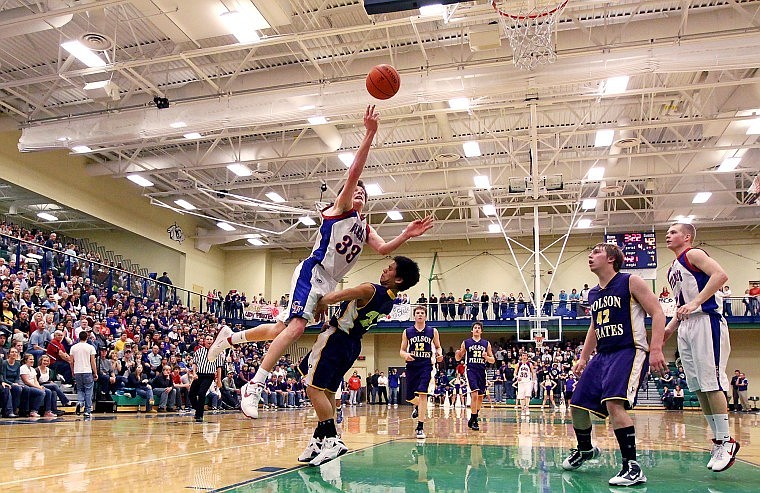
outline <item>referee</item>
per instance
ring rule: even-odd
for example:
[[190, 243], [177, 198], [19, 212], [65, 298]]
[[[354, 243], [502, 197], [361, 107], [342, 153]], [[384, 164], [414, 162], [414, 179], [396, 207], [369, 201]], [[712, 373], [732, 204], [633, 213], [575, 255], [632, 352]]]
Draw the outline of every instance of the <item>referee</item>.
[[198, 349], [194, 352], [194, 359], [193, 363], [197, 377], [191, 384], [189, 392], [189, 399], [192, 406], [195, 410], [195, 422], [203, 422], [204, 408], [205, 407], [206, 395], [213, 381], [216, 380], [218, 388], [222, 388], [221, 379], [221, 371], [225, 358], [225, 353], [220, 354], [214, 362], [209, 362], [207, 357], [208, 351], [213, 343], [214, 339], [211, 335], [206, 335]]

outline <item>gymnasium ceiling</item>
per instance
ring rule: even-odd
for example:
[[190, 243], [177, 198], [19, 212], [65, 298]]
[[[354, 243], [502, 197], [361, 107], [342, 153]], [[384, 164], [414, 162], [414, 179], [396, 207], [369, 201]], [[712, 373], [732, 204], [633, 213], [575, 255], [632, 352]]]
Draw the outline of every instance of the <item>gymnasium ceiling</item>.
[[[418, 10], [368, 15], [359, 0], [0, 0], [0, 111], [23, 128], [19, 150], [77, 149], [89, 158], [88, 174], [123, 180], [125, 192], [145, 195], [156, 205], [184, 210], [173, 202], [182, 198], [197, 208], [201, 227], [194, 236], [199, 249], [215, 244], [249, 247], [243, 235], [257, 233], [268, 247], [311, 246], [317, 228], [299, 223], [299, 217], [336, 193], [348, 169], [339, 156], [357, 149], [363, 134], [362, 117], [366, 104], [376, 102], [382, 122], [362, 178], [381, 187], [383, 195], [371, 197], [365, 211], [382, 237], [393, 237], [413, 218], [432, 213], [438, 219], [431, 236], [441, 240], [530, 235], [537, 220], [541, 233], [562, 234], [585, 218], [590, 232], [661, 228], [681, 215], [702, 226], [757, 227], [760, 211], [747, 191], [758, 172], [760, 120], [760, 0], [648, 1], [570, 1], [556, 26], [557, 62], [524, 72], [513, 65], [511, 48], [489, 2], [482, 0], [446, 6], [444, 15], [422, 16]], [[371, 66], [392, 63], [402, 75], [401, 91], [389, 101], [373, 101], [364, 90], [364, 78]], [[261, 11], [260, 40], [240, 43], [219, 13], [229, 11], [250, 12], [254, 5]], [[61, 48], [61, 43], [78, 38], [98, 48], [103, 67], [90, 68]], [[609, 77], [630, 77], [621, 94], [605, 93]], [[612, 145], [594, 145], [599, 130], [613, 131]], [[465, 157], [463, 142], [477, 141], [481, 156]], [[734, 171], [717, 172], [718, 166], [730, 157], [741, 158]], [[227, 168], [236, 162], [247, 166], [252, 175], [241, 178]], [[124, 178], [135, 173], [153, 185], [140, 188]], [[452, 98], [468, 98], [469, 108], [450, 108]], [[85, 91], [84, 84], [108, 80], [105, 89]], [[697, 192], [713, 192], [705, 204], [692, 203]], [[487, 176], [491, 188], [479, 188], [473, 181], [475, 176]], [[275, 206], [265, 194], [275, 191], [287, 201]], [[219, 219], [237, 228], [227, 233], [216, 227]], [[589, 175], [591, 168], [605, 168], [601, 180]], [[168, 99], [169, 108], [157, 109], [155, 97]], [[394, 222], [385, 213], [398, 210], [404, 219]], [[582, 199], [597, 199], [589, 210], [581, 209]], [[326, 124], [309, 123], [309, 117], [324, 117]], [[482, 209], [493, 204], [495, 216]]]

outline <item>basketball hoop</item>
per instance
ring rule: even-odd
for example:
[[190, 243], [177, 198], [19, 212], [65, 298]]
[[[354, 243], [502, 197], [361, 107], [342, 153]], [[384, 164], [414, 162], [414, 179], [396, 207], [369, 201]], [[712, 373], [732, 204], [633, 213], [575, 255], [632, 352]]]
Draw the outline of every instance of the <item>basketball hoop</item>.
[[569, 0], [535, 0], [520, 0], [516, 2], [504, 0], [492, 0], [491, 5], [499, 15], [499, 20], [509, 40], [513, 53], [513, 62], [516, 67], [523, 70], [532, 70], [542, 64], [553, 63], [556, 59], [556, 53], [553, 40], [556, 22]]

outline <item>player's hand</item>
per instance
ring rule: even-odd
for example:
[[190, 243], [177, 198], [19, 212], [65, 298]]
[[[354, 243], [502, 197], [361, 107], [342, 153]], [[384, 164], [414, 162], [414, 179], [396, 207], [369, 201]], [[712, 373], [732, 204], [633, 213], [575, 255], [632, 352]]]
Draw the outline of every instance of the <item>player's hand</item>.
[[583, 359], [579, 359], [575, 366], [574, 366], [572, 370], [576, 377], [580, 377], [583, 371], [587, 365], [588, 361]]
[[404, 357], [405, 361], [409, 362], [413, 362], [414, 361], [414, 357], [408, 352], [407, 351], [404, 355]]
[[649, 360], [651, 371], [659, 374], [663, 374], [667, 370], [667, 366], [664, 355], [661, 349], [652, 349], [649, 356]]
[[364, 120], [364, 125], [367, 131], [374, 133], [377, 131], [378, 127], [379, 113], [375, 112], [375, 105], [368, 105], [365, 111]]
[[434, 223], [434, 217], [429, 215], [422, 219], [417, 219], [413, 221], [405, 228], [405, 232], [407, 236], [412, 237], [417, 237], [421, 235], [433, 227]]
[[690, 302], [682, 306], [677, 309], [676, 316], [677, 320], [681, 321], [689, 318], [690, 314], [697, 310], [698, 306], [693, 303], [694, 302]]
[[316, 303], [314, 311], [315, 322], [322, 322], [326, 320], [328, 309], [328, 305], [323, 302], [321, 296]]
[[438, 362], [442, 362], [444, 359], [442, 355], [437, 355], [436, 360]]

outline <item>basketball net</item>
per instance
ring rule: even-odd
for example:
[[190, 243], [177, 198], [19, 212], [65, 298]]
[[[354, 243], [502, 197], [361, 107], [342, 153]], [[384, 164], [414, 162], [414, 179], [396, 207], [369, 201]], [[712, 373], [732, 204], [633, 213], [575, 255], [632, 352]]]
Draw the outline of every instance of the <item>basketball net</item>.
[[556, 59], [556, 54], [553, 36], [557, 21], [569, 0], [524, 0], [517, 2], [509, 2], [505, 0], [492, 0], [491, 5], [499, 15], [499, 20], [512, 48], [514, 65], [521, 70], [532, 70], [542, 64], [553, 63]]
[[539, 350], [543, 347], [544, 337], [541, 335], [536, 335], [535, 337], [534, 335], [534, 340], [536, 347], [537, 350]]

